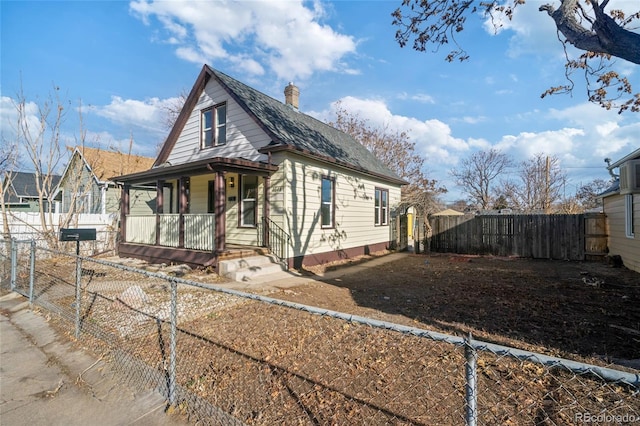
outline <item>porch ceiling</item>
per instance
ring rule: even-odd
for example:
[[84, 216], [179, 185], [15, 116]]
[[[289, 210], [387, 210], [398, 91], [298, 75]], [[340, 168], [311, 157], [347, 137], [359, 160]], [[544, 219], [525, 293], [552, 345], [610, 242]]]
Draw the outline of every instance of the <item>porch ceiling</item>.
[[159, 179], [172, 179], [184, 176], [191, 176], [211, 173], [217, 171], [222, 171], [267, 176], [278, 170], [278, 166], [269, 164], [241, 159], [217, 157], [216, 158], [200, 160], [194, 162], [176, 165], [169, 165], [157, 167], [146, 171], [120, 176], [112, 179], [118, 183], [139, 184], [153, 182]]

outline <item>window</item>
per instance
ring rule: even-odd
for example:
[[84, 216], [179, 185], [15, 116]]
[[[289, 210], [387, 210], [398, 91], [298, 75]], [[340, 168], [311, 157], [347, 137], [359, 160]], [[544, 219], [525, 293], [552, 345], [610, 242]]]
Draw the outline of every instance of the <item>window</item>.
[[321, 188], [321, 228], [334, 228], [334, 207], [335, 205], [334, 200], [335, 196], [334, 192], [335, 180], [329, 177], [322, 177]]
[[226, 104], [223, 103], [202, 111], [201, 121], [202, 133], [202, 147], [205, 148], [222, 145], [226, 144]]
[[628, 238], [634, 238], [634, 231], [633, 204], [634, 200], [633, 198], [633, 194], [625, 194], [625, 233]]
[[258, 176], [251, 176], [241, 175], [241, 188], [240, 221], [240, 226], [255, 227], [256, 225], [256, 210], [257, 200], [258, 180]]
[[374, 219], [375, 225], [388, 225], [388, 190], [384, 189], [376, 188], [375, 191]]

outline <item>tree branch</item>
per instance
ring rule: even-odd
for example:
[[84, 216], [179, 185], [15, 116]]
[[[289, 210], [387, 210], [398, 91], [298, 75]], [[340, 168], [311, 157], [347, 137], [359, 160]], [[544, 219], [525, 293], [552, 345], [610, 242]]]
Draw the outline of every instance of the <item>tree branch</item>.
[[558, 30], [566, 37], [567, 41], [579, 49], [587, 51], [615, 56], [636, 64], [640, 64], [640, 34], [629, 31], [619, 26], [614, 19], [604, 13], [605, 2], [600, 6], [596, 0], [590, 0], [596, 17], [591, 29], [584, 28], [575, 17], [575, 10], [578, 5], [578, 0], [562, 0], [560, 7], [556, 10], [552, 5], [548, 4], [540, 6], [539, 11], [546, 12], [554, 21]]

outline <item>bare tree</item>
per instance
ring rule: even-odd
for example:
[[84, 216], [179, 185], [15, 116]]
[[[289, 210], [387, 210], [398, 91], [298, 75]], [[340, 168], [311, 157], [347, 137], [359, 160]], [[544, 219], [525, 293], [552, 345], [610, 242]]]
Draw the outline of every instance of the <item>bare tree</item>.
[[596, 208], [602, 206], [602, 201], [598, 196], [612, 185], [612, 180], [599, 179], [595, 179], [590, 182], [579, 187], [576, 193], [575, 198], [583, 211]]
[[163, 116], [163, 123], [165, 128], [169, 130], [173, 127], [179, 115], [183, 108], [189, 94], [187, 90], [184, 88], [176, 98], [171, 98], [170, 102], [162, 106]]
[[5, 143], [4, 139], [0, 155], [0, 212], [2, 219], [2, 235], [6, 243], [11, 239], [11, 232], [9, 224], [9, 210], [8, 205], [10, 197], [10, 192], [14, 176], [14, 169], [17, 165], [18, 161], [18, 152], [12, 143]]
[[504, 181], [498, 192], [507, 199], [510, 206], [524, 212], [537, 212], [552, 213], [552, 206], [562, 199], [563, 191], [566, 180], [566, 174], [560, 167], [560, 163], [557, 157], [540, 153], [521, 163], [518, 173], [519, 181]]
[[2, 143], [0, 146], [0, 175], [4, 175], [6, 172], [11, 171], [18, 165], [19, 161], [19, 153], [15, 144], [15, 142], [11, 141], [5, 140], [5, 136], [3, 133], [2, 138]]
[[448, 205], [447, 207], [460, 212], [465, 212], [470, 209], [474, 208], [474, 206], [470, 206], [467, 200], [463, 199], [458, 199]]
[[[635, 112], [640, 111], [640, 93], [635, 94], [627, 78], [611, 69], [611, 58], [616, 57], [635, 64], [640, 64], [640, 35], [632, 30], [633, 25], [640, 17], [640, 11], [627, 16], [620, 10], [605, 11], [610, 0], [560, 0], [560, 8], [545, 3], [539, 7], [539, 11], [547, 13], [553, 20], [558, 32], [558, 37], [565, 47], [567, 84], [549, 88], [541, 97], [551, 94], [572, 92], [574, 85], [571, 75], [575, 72], [584, 72], [587, 84], [587, 94], [589, 101], [599, 104], [606, 109], [615, 108], [622, 112], [628, 109]], [[455, 46], [445, 58], [450, 62], [455, 60], [466, 61], [470, 55], [457, 43], [456, 35], [464, 30], [469, 17], [489, 16], [498, 30], [498, 16], [512, 19], [515, 8], [523, 4], [527, 0], [492, 0], [477, 2], [470, 0], [403, 0], [402, 5], [392, 13], [392, 24], [398, 28], [394, 37], [402, 48], [413, 39], [413, 49], [424, 52], [430, 45], [437, 51], [440, 47], [451, 43]], [[578, 58], [571, 58], [566, 47], [567, 42], [583, 52]]]
[[402, 203], [408, 206], [415, 206], [421, 214], [425, 215], [433, 211], [441, 205], [438, 199], [438, 195], [445, 193], [446, 189], [438, 185], [437, 180], [429, 179], [424, 170], [425, 164], [425, 158], [416, 153], [415, 142], [411, 141], [407, 132], [390, 129], [388, 125], [376, 127], [370, 125], [356, 114], [351, 113], [338, 104], [336, 111], [336, 121], [328, 124], [350, 135], [362, 144], [378, 158], [384, 164], [401, 178], [410, 183], [402, 188]]
[[497, 178], [505, 173], [514, 164], [510, 157], [496, 149], [493, 148], [486, 151], [479, 151], [464, 159], [459, 167], [451, 170], [450, 173], [455, 179], [457, 184], [470, 198], [479, 208], [485, 210], [490, 208], [495, 198], [492, 185]]
[[[11, 144], [22, 154], [26, 157], [24, 168], [34, 173], [34, 183], [38, 198], [39, 212], [39, 226], [33, 228], [39, 234], [39, 238], [45, 240], [49, 247], [58, 248], [57, 230], [58, 226], [64, 227], [69, 225], [77, 212], [72, 209], [65, 214], [59, 223], [55, 223], [53, 213], [54, 197], [57, 191], [57, 172], [61, 169], [67, 154], [62, 134], [68, 111], [72, 109], [71, 102], [62, 99], [59, 87], [54, 87], [47, 97], [37, 102], [32, 102], [27, 100], [21, 88], [13, 101], [16, 112], [16, 116]], [[80, 122], [80, 132], [75, 143], [83, 146], [86, 134], [82, 124], [82, 111], [80, 106], [78, 110]], [[79, 180], [73, 184], [73, 197], [82, 197]], [[5, 215], [4, 223], [8, 222]], [[3, 210], [9, 216], [10, 212]]]

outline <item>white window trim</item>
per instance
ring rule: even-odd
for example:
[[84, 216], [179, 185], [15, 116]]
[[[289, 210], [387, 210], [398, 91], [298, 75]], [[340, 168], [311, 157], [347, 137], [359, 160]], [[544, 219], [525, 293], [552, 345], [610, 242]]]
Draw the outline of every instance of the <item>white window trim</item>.
[[[334, 218], [335, 210], [335, 178], [328, 176], [322, 176], [321, 181], [321, 195], [320, 199], [321, 203], [320, 219], [321, 229], [331, 229], [335, 228], [335, 216]], [[322, 186], [325, 181], [329, 183], [330, 196], [330, 200], [327, 202], [322, 199], [323, 195], [323, 190]], [[322, 209], [324, 206], [328, 206], [329, 212], [329, 224], [323, 224]]]
[[[389, 224], [389, 190], [384, 188], [375, 188], [374, 197], [374, 226], [385, 226]], [[383, 202], [383, 194], [386, 194], [386, 206]], [[379, 201], [379, 206], [375, 205], [376, 201]], [[384, 220], [382, 220], [383, 213], [384, 211]]]
[[625, 234], [627, 238], [635, 238], [633, 226], [634, 226], [633, 214], [634, 212], [633, 205], [634, 201], [633, 194], [625, 194]]
[[[259, 189], [260, 185], [259, 179], [256, 179], [256, 184], [254, 196], [253, 198], [244, 198], [244, 192], [247, 177], [249, 176], [254, 177], [251, 175], [241, 175], [240, 192], [240, 212], [240, 221], [239, 223], [240, 227], [254, 228], [257, 227], [258, 194]], [[245, 222], [244, 218], [246, 209], [245, 207], [245, 203], [252, 203], [253, 207], [253, 223], [249, 224]]]
[[[200, 145], [202, 149], [206, 149], [226, 145], [226, 130], [227, 118], [226, 101], [201, 110], [200, 118], [201, 122]], [[225, 107], [225, 122], [221, 124], [218, 121], [218, 108]], [[204, 145], [206, 139], [205, 135], [208, 130], [212, 133], [212, 142], [211, 146]], [[211, 127], [205, 128], [205, 122], [204, 115], [211, 112]], [[219, 143], [219, 135], [221, 131], [225, 131], [225, 143]]]

